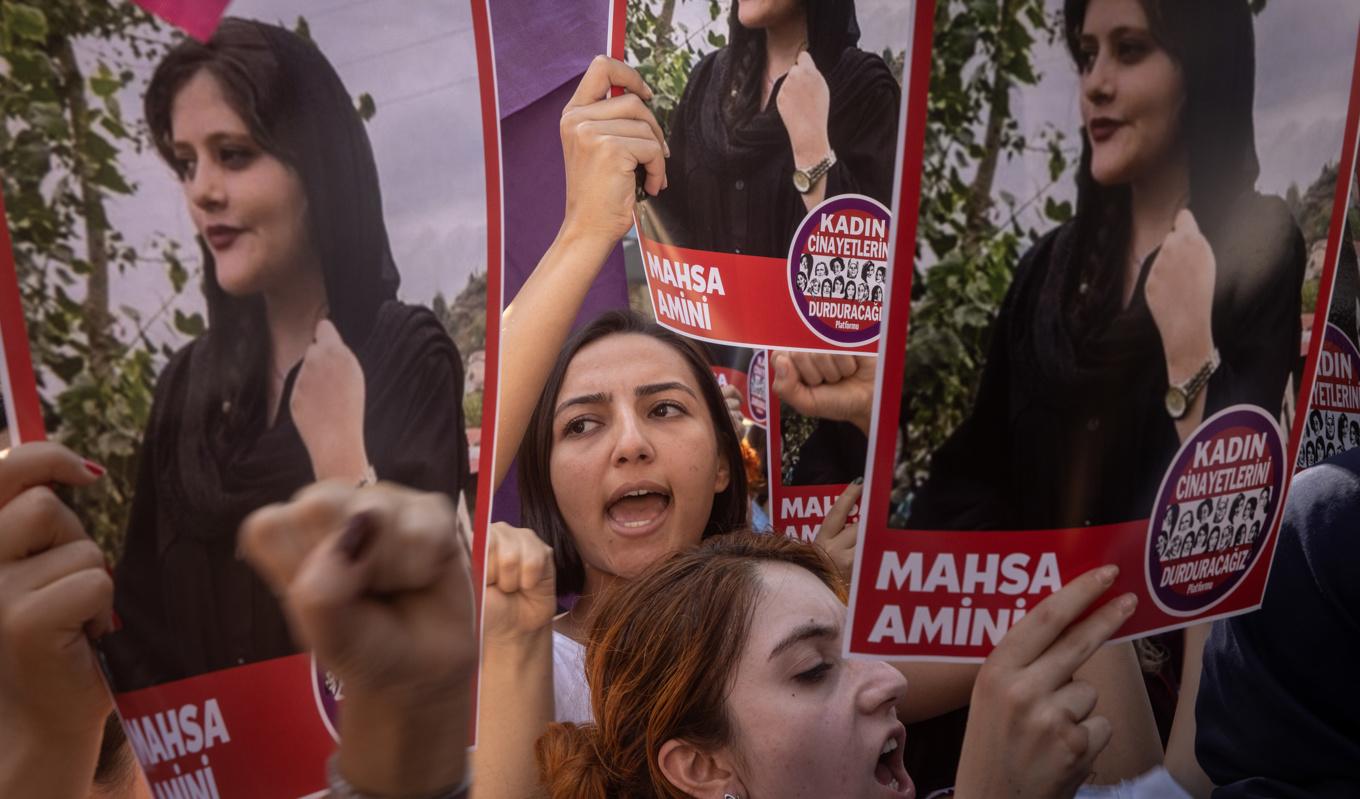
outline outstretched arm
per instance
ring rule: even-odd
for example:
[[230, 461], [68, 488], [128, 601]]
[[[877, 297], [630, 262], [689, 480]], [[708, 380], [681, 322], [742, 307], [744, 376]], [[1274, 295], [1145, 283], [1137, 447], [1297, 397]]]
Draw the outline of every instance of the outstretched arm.
[[[621, 62], [599, 55], [591, 64], [563, 114], [560, 127], [566, 171], [566, 202], [563, 223], [555, 240], [501, 318], [502, 372], [496, 446], [500, 455], [494, 465], [495, 486], [499, 486], [520, 443], [548, 375], [588, 291], [612, 249], [633, 224], [637, 166], [646, 169], [645, 191], [655, 197], [665, 186], [665, 141], [662, 131], [644, 102], [653, 95], [636, 71]], [[609, 96], [618, 87], [624, 93]]]

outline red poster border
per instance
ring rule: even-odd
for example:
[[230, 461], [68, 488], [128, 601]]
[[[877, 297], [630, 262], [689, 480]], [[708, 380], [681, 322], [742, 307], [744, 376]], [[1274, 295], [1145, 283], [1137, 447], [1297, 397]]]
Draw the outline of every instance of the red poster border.
[[[884, 403], [884, 386], [902, 386], [906, 358], [889, 356], [906, 351], [917, 231], [927, 122], [936, 0], [919, 0], [916, 5], [909, 65], [909, 84], [904, 103], [904, 137], [899, 162], [897, 201], [889, 266], [890, 290], [884, 304], [874, 411], [865, 491], [869, 498], [862, 504], [860, 544], [857, 548], [848, 617], [854, 627], [865, 542], [873, 536], [911, 533], [887, 526], [898, 425], [900, 421], [900, 402]], [[1360, 32], [1358, 28], [1350, 95], [1324, 264], [1302, 384], [1297, 389], [1295, 414], [1286, 451], [1286, 463], [1292, 465], [1297, 459], [1299, 436], [1311, 402], [1325, 319], [1316, 312], [1329, 309], [1351, 182], [1355, 180], [1357, 129], [1360, 118]], [[1273, 560], [1283, 513], [1278, 512], [1263, 551], [1234, 592], [1254, 594], [1257, 601], [1241, 609], [1218, 613], [1209, 612], [1193, 621], [1223, 618], [1259, 608]], [[894, 654], [893, 660], [977, 661], [973, 658]], [[853, 635], [846, 634], [843, 651], [849, 657], [881, 659], [885, 656], [852, 652]], [[1281, 509], [1287, 500], [1289, 485], [1288, 473], [1280, 498]], [[896, 272], [906, 269], [900, 288], [895, 283]], [[908, 304], [898, 312], [892, 305], [899, 298]], [[1169, 630], [1192, 622], [1188, 621], [1162, 627]], [[1257, 568], [1263, 560], [1267, 568]]]
[[35, 375], [32, 365], [26, 322], [24, 318], [11, 237], [3, 197], [0, 192], [0, 338], [3, 342], [4, 360], [10, 392], [9, 400], [13, 403], [12, 410], [17, 427], [15, 444], [44, 440], [46, 435]]
[[[485, 174], [487, 241], [487, 272], [486, 331], [487, 351], [492, 357], [486, 359], [486, 385], [494, 386], [494, 391], [484, 392], [481, 432], [482, 441], [479, 464], [479, 476], [473, 536], [473, 583], [475, 587], [478, 637], [481, 641], [487, 534], [494, 491], [494, 466], [496, 455], [496, 415], [500, 390], [500, 320], [504, 288], [503, 278], [504, 246], [499, 101], [489, 0], [471, 0], [471, 6], [478, 74]], [[473, 742], [475, 746], [480, 676], [480, 666], [474, 679]]]

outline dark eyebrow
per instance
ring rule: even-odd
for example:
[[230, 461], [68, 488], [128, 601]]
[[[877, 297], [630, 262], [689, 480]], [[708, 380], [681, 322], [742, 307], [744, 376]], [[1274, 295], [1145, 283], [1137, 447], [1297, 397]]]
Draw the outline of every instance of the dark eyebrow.
[[638, 386], [635, 390], [635, 396], [639, 397], [643, 397], [674, 390], [683, 391], [698, 400], [696, 393], [686, 385], [680, 382], [674, 381]]
[[813, 639], [828, 639], [835, 640], [839, 638], [840, 632], [838, 628], [828, 625], [810, 622], [800, 626], [776, 645], [769, 656], [770, 661], [789, 648], [801, 642]]
[[564, 401], [558, 405], [554, 412], [554, 418], [568, 408], [573, 406], [606, 403], [609, 399], [608, 395], [604, 393], [592, 393], [594, 394], [581, 395]]
[[[239, 133], [235, 132], [217, 131], [207, 136], [207, 143], [213, 146], [220, 146], [224, 143], [232, 144], [247, 143], [252, 146], [258, 146], [253, 136], [248, 132]], [[188, 142], [176, 139], [171, 141], [171, 147], [188, 147], [193, 146]]]

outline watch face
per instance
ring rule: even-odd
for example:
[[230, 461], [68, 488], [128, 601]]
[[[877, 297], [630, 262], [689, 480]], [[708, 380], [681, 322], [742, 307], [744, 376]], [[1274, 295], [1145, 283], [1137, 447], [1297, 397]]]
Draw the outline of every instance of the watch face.
[[1164, 402], [1167, 413], [1174, 419], [1179, 419], [1183, 417], [1186, 411], [1186, 397], [1183, 391], [1178, 387], [1173, 387], [1168, 388], [1164, 398]]
[[808, 176], [803, 170], [796, 170], [793, 174], [793, 182], [797, 190], [801, 193], [806, 193], [811, 189], [811, 184]]

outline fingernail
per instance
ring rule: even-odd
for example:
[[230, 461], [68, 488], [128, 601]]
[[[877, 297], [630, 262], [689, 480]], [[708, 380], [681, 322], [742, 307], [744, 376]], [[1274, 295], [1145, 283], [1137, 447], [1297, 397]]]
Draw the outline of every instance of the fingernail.
[[106, 472], [105, 468], [92, 460], [84, 459], [83, 464], [87, 471], [96, 477], [102, 477]]
[[862, 485], [864, 481], [864, 476], [859, 476], [852, 481], [852, 485]]
[[1106, 566], [1101, 569], [1098, 575], [1099, 579], [1103, 584], [1108, 585], [1112, 584], [1120, 571], [1118, 566], [1112, 564]]
[[1131, 614], [1137, 606], [1138, 600], [1135, 594], [1130, 593], [1119, 598], [1118, 603], [1118, 608], [1121, 613], [1125, 615]]
[[352, 517], [348, 522], [338, 541], [337, 546], [350, 562], [357, 562], [363, 555], [371, 543], [375, 530], [375, 526], [371, 514], [367, 512], [360, 512]]

